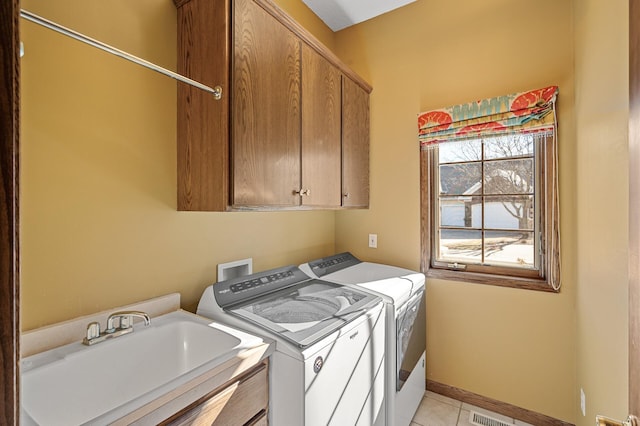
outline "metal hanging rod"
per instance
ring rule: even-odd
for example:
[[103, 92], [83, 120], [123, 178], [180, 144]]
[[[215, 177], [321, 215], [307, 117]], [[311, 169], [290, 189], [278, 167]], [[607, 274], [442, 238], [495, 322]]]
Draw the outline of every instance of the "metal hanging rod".
[[169, 70], [140, 58], [82, 34], [41, 17], [28, 11], [21, 9], [20, 16], [25, 19], [82, 42], [114, 55], [132, 62], [157, 72], [210, 93], [214, 95], [214, 99], [220, 100], [222, 96], [222, 89], [220, 85], [212, 88], [182, 75]]

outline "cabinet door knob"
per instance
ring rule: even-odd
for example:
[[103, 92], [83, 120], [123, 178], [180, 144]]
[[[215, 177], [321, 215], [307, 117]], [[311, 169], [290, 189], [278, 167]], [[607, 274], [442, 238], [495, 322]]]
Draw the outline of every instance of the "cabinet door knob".
[[348, 198], [350, 197], [350, 193], [346, 192], [348, 193], [344, 193], [343, 196], [344, 198]]
[[301, 196], [309, 196], [310, 194], [310, 190], [308, 189], [301, 189], [299, 190], [295, 190], [294, 193]]

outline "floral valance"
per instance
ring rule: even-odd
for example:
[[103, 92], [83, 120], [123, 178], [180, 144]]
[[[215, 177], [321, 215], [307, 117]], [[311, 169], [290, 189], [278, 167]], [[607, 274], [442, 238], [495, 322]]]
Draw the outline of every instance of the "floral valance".
[[518, 132], [523, 133], [534, 133], [552, 131], [555, 127], [555, 103], [558, 91], [558, 86], [551, 86], [545, 88], [486, 99], [422, 113], [418, 115], [418, 121], [419, 139], [422, 149], [437, 146], [439, 143], [463, 139], [496, 136], [501, 134]]

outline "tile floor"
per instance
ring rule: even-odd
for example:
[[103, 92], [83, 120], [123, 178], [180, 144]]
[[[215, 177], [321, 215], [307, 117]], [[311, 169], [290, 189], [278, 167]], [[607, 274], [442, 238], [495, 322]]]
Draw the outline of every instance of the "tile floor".
[[502, 421], [520, 426], [532, 426], [532, 425], [477, 407], [447, 397], [433, 392], [427, 391], [412, 421], [411, 426], [474, 426], [470, 421], [470, 413], [472, 410]]

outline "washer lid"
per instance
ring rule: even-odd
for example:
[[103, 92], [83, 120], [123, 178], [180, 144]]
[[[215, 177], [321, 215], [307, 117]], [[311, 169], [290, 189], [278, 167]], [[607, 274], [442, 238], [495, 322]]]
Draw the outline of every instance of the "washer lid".
[[277, 336], [282, 337], [302, 348], [310, 345], [330, 334], [345, 324], [353, 320], [381, 301], [380, 297], [362, 290], [316, 279], [310, 278], [295, 266], [287, 266], [219, 282], [212, 287], [216, 302], [224, 311], [250, 322], [273, 333]]
[[310, 279], [303, 282], [235, 304], [224, 309], [229, 313], [248, 321], [275, 334], [293, 343], [299, 347], [304, 348], [315, 343], [361, 315], [381, 301], [379, 297], [361, 290], [315, 279]]

